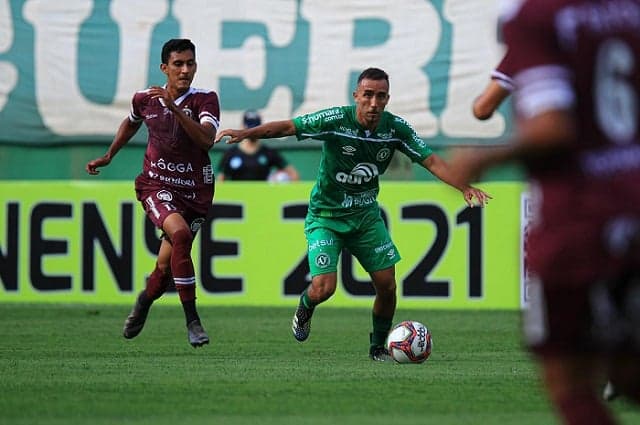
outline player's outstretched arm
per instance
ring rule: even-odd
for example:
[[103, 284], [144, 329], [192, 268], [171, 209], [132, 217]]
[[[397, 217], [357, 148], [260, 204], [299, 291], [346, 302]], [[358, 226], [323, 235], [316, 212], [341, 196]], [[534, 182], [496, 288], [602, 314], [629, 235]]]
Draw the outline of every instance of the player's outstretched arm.
[[107, 151], [103, 156], [88, 162], [85, 167], [88, 174], [93, 175], [99, 174], [98, 168], [109, 165], [112, 159], [117, 153], [136, 133], [139, 129], [143, 121], [137, 122], [133, 122], [127, 117], [121, 122], [113, 141]]
[[216, 138], [214, 143], [218, 143], [224, 139], [226, 144], [231, 144], [238, 143], [243, 140], [248, 138], [255, 139], [264, 139], [284, 137], [295, 135], [296, 129], [292, 120], [285, 120], [269, 122], [252, 128], [244, 129], [225, 129], [217, 133]]
[[459, 190], [463, 195], [464, 199], [468, 206], [473, 207], [477, 205], [484, 207], [492, 197], [485, 192], [477, 188], [470, 186], [462, 174], [458, 173], [456, 169], [452, 167], [438, 155], [434, 153], [425, 158], [421, 165], [442, 181]]
[[450, 163], [452, 168], [456, 170], [457, 177], [465, 184], [476, 180], [487, 170], [497, 165], [512, 161], [522, 162], [530, 160], [540, 161], [557, 154], [570, 148], [571, 144], [576, 138], [576, 133], [574, 119], [571, 112], [562, 110], [550, 110], [521, 121], [515, 138], [501, 146], [458, 148], [452, 151]]

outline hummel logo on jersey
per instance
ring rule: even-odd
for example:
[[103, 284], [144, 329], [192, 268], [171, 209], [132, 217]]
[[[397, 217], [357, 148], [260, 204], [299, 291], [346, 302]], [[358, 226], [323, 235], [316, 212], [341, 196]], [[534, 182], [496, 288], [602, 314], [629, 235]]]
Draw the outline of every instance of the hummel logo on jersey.
[[352, 156], [356, 151], [357, 150], [355, 147], [348, 145], [342, 147], [343, 154], [346, 155]]

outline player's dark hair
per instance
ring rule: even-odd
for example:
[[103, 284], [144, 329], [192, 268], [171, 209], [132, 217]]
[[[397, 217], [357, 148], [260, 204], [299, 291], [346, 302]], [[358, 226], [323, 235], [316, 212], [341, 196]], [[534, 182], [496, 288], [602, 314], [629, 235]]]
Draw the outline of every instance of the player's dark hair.
[[167, 64], [170, 56], [172, 52], [180, 52], [184, 51], [191, 50], [195, 56], [196, 51], [195, 46], [189, 39], [170, 39], [164, 44], [162, 49], [161, 56], [162, 63]]
[[387, 73], [381, 69], [372, 67], [371, 67], [364, 70], [359, 76], [357, 82], [358, 86], [362, 80], [366, 79], [375, 80], [384, 80], [389, 84], [389, 77]]

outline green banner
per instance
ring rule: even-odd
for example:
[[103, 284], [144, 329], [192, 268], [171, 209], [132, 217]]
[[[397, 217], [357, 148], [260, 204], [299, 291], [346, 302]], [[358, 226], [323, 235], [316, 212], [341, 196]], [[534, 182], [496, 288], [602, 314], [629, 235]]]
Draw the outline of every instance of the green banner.
[[[429, 137], [430, 144], [495, 143], [511, 129], [507, 105], [485, 123], [472, 117], [471, 104], [474, 94], [479, 94], [488, 81], [490, 72], [504, 54], [496, 36], [498, 1], [476, 0], [265, 0], [0, 0], [0, 143], [31, 144], [106, 142], [113, 137], [120, 122], [128, 113], [134, 92], [166, 82], [159, 68], [161, 46], [169, 38], [191, 38], [197, 46], [198, 71], [193, 86], [218, 91], [221, 102], [222, 127], [239, 127], [244, 109], [259, 109], [265, 120], [284, 119], [336, 105], [349, 104], [357, 75], [368, 66], [384, 68], [391, 76], [391, 97], [388, 110], [408, 120], [422, 137]], [[145, 142], [142, 132], [134, 142]]]
[[[34, 182], [0, 183], [0, 302], [47, 302], [130, 303], [153, 268], [159, 243], [157, 231], [146, 218], [134, 195], [132, 182], [94, 183], [77, 182]], [[486, 208], [468, 208], [459, 193], [440, 183], [404, 183], [383, 182], [379, 201], [393, 238], [403, 259], [397, 266], [398, 304], [404, 308], [439, 308], [516, 309], [520, 307], [520, 199], [524, 189], [521, 183], [494, 183], [482, 185], [494, 198]], [[204, 305], [292, 305], [309, 281], [303, 225], [311, 183], [270, 184], [225, 182], [218, 185], [214, 202], [214, 214], [204, 225], [193, 246], [199, 302]], [[339, 288], [328, 304], [334, 306], [370, 306], [373, 292], [368, 275], [351, 255], [343, 253], [339, 270]], [[176, 294], [166, 294], [160, 302], [175, 302]]]

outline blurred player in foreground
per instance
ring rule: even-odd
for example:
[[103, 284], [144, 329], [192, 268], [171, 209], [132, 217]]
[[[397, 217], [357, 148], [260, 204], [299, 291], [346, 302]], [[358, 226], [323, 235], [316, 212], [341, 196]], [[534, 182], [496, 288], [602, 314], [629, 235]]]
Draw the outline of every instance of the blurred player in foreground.
[[491, 166], [511, 160], [518, 160], [527, 168], [538, 212], [529, 240], [529, 254], [533, 274], [538, 277], [538, 285], [532, 285], [531, 304], [525, 313], [524, 324], [525, 339], [541, 365], [547, 392], [560, 415], [566, 424], [614, 424], [615, 420], [598, 395], [601, 377], [609, 378], [620, 394], [637, 403], [640, 399], [640, 144], [640, 19], [640, 0], [560, 0], [556, 1], [524, 1], [514, 7], [505, 25], [504, 32], [513, 65], [514, 99], [518, 131], [515, 140], [506, 147], [464, 150], [453, 155], [452, 167], [466, 174], [465, 181], [470, 182]]
[[293, 335], [299, 341], [306, 341], [310, 332], [310, 321], [315, 307], [330, 298], [336, 290], [338, 258], [343, 247], [347, 247], [369, 274], [376, 291], [372, 314], [373, 330], [370, 336], [369, 357], [377, 362], [391, 359], [383, 345], [391, 327], [396, 305], [395, 264], [400, 260], [400, 256], [383, 222], [377, 200], [379, 189], [379, 177], [387, 168], [395, 150], [399, 150], [443, 181], [461, 191], [467, 204], [473, 207], [475, 199], [482, 207], [489, 196], [482, 191], [462, 183], [445, 161], [433, 152], [406, 121], [384, 110], [389, 100], [389, 77], [384, 71], [376, 68], [368, 68], [360, 74], [353, 96], [356, 105], [330, 108], [289, 120], [269, 122], [253, 128], [240, 130], [224, 130], [218, 133], [217, 142], [228, 136], [227, 143], [237, 143], [246, 138], [274, 138], [294, 135], [299, 139], [313, 138], [324, 141], [321, 161], [317, 179], [311, 195], [305, 229], [308, 246], [308, 258], [312, 279], [311, 284], [303, 293], [293, 319]]
[[142, 329], [153, 301], [159, 298], [173, 281], [181, 300], [186, 320], [188, 341], [195, 348], [209, 343], [209, 338], [202, 326], [195, 304], [195, 274], [191, 256], [192, 241], [211, 208], [214, 190], [214, 180], [208, 152], [212, 146], [219, 124], [219, 101], [216, 92], [190, 87], [197, 69], [194, 44], [188, 39], [171, 39], [162, 48], [160, 68], [167, 78], [164, 87], [154, 86], [133, 95], [130, 115], [123, 120], [110, 147], [105, 155], [86, 164], [87, 173], [94, 175], [100, 173], [97, 169], [108, 165], [116, 154], [137, 132], [144, 121], [148, 129], [148, 142], [141, 173], [135, 180], [136, 195], [147, 215], [163, 234], [155, 268], [147, 280], [145, 289], [139, 293], [133, 308], [125, 322], [123, 334], [128, 339], [136, 337]]
[[513, 89], [513, 81], [511, 77], [510, 62], [510, 55], [508, 50], [499, 65], [492, 71], [490, 81], [482, 92], [474, 101], [472, 107], [473, 115], [480, 120], [487, 120], [492, 116], [495, 111], [510, 94]]
[[[225, 151], [217, 167], [217, 177], [219, 181], [229, 180], [240, 181], [264, 181], [269, 180], [276, 181], [276, 176], [282, 181], [299, 181], [299, 175], [296, 169], [276, 150], [263, 145], [259, 139], [246, 139]], [[261, 116], [255, 110], [247, 110], [243, 116], [243, 123], [245, 128], [256, 127], [262, 123]]]

